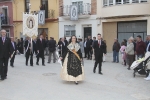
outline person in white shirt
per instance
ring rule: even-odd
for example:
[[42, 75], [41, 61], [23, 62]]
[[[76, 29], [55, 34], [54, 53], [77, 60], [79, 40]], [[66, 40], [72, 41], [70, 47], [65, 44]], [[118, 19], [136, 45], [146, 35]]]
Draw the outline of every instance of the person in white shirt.
[[84, 54], [85, 54], [84, 58], [87, 58], [87, 49], [86, 45], [87, 41], [87, 38], [85, 38], [84, 43]]

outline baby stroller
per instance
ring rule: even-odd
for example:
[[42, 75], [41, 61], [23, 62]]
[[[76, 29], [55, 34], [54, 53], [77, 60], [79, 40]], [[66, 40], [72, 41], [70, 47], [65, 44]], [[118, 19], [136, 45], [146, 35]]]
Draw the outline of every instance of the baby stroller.
[[136, 75], [136, 73], [140, 74], [141, 75], [146, 75], [146, 78], [149, 74], [150, 69], [148, 69], [148, 65], [150, 64], [150, 52], [148, 52], [144, 55], [146, 56], [138, 60], [133, 62], [131, 66], [131, 70], [132, 68], [134, 70], [133, 77], [137, 76]]

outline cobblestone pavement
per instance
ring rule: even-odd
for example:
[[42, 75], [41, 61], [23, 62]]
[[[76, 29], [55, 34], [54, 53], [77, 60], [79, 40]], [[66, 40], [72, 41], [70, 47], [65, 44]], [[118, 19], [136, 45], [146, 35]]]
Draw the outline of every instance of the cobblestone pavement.
[[138, 75], [137, 74], [135, 78], [133, 78], [133, 72], [131, 69], [130, 71], [120, 63], [112, 63], [112, 58], [111, 54], [107, 54], [107, 61], [103, 64], [102, 71], [104, 75], [100, 75], [97, 73], [98, 71], [94, 74], [93, 71], [93, 65], [94, 65], [93, 61], [89, 60], [84, 60], [85, 78], [85, 80], [76, 85], [72, 82], [70, 82], [62, 81], [60, 77], [60, 72], [61, 68], [59, 64], [58, 63], [54, 64], [53, 63], [49, 64], [47, 64], [47, 59], [48, 57], [46, 55], [46, 66], [41, 66], [41, 59], [40, 62], [40, 66], [35, 65], [36, 60], [34, 57], [34, 67], [26, 66], [25, 65], [25, 60], [24, 55], [17, 55], [16, 58], [15, 63], [15, 67], [13, 68], [9, 66], [8, 77], [5, 81], [0, 81], [0, 100], [150, 100], [150, 81], [146, 81], [144, 80], [145, 76]]

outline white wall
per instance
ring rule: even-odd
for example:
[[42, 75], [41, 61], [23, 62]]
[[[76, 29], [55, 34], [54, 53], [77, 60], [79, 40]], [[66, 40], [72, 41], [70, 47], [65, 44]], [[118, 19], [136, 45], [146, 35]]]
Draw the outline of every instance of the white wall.
[[98, 17], [106, 17], [117, 16], [121, 16], [136, 15], [145, 15], [150, 14], [150, 0], [147, 1], [149, 2], [143, 3], [139, 3], [125, 4], [115, 5], [103, 7], [103, 0], [97, 0], [97, 13]]
[[147, 24], [147, 35], [150, 35], [150, 17], [148, 17]]
[[86, 27], [86, 25], [90, 25], [92, 28], [92, 37], [97, 35], [97, 31], [98, 33], [97, 28], [97, 24], [96, 15], [92, 15], [90, 18], [86, 19], [80, 19], [77, 21], [64, 20], [64, 19], [60, 17], [59, 20], [59, 38], [62, 37], [64, 37], [64, 25], [75, 25], [76, 32], [76, 36], [79, 37], [80, 35], [81, 38], [85, 36], [84, 35], [83, 27]]
[[83, 1], [83, 3], [91, 3], [91, 0], [64, 0], [63, 2], [65, 3], [62, 5], [71, 5], [73, 1], [74, 2], [79, 1]]

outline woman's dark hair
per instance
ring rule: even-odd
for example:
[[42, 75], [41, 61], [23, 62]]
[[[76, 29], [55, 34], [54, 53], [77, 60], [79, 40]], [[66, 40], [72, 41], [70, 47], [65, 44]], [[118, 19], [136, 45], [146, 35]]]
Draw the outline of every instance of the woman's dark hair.
[[75, 37], [76, 39], [76, 43], [77, 41], [77, 37], [74, 35], [72, 35], [69, 41], [70, 44], [72, 41], [72, 37]]
[[123, 42], [122, 41], [121, 46], [125, 45], [125, 42]]
[[62, 38], [60, 38], [59, 40], [60, 42]]
[[18, 39], [18, 42], [20, 42], [20, 39]]

